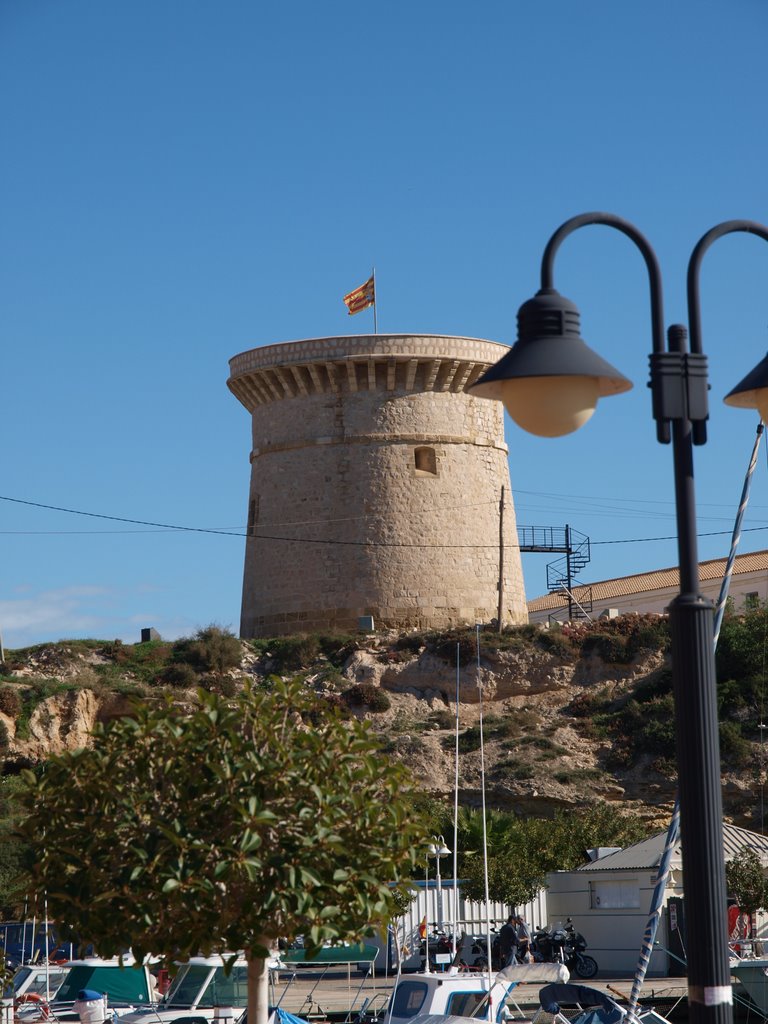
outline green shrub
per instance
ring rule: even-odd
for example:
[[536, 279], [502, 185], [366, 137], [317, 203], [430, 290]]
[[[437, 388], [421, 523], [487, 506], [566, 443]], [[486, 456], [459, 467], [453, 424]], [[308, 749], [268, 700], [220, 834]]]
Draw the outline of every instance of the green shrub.
[[22, 700], [19, 692], [17, 688], [9, 686], [0, 686], [0, 711], [9, 716], [15, 719], [19, 716], [22, 706]]
[[419, 631], [413, 631], [399, 636], [394, 643], [395, 649], [409, 652], [413, 654], [417, 654], [426, 646], [426, 638], [425, 634]]
[[627, 661], [627, 643], [622, 637], [606, 633], [591, 633], [584, 638], [581, 648], [581, 652], [584, 657], [595, 655], [606, 663], [617, 664]]
[[239, 686], [237, 681], [229, 675], [210, 674], [200, 677], [200, 684], [202, 688], [210, 692], [218, 693], [226, 697], [233, 697], [239, 692]]
[[391, 708], [391, 702], [385, 691], [375, 684], [368, 682], [355, 684], [342, 694], [342, 699], [350, 706], [365, 706], [374, 712], [381, 713]]
[[189, 665], [199, 673], [215, 674], [222, 675], [232, 669], [240, 667], [242, 659], [242, 648], [239, 640], [228, 630], [216, 625], [211, 625], [198, 631], [192, 639], [186, 638], [174, 642], [171, 656], [173, 663]]
[[427, 649], [436, 656], [452, 665], [458, 664], [464, 666], [475, 662], [477, 655], [477, 643], [475, 631], [467, 629], [463, 630], [451, 630], [444, 633], [431, 635], [427, 643]]
[[517, 747], [533, 747], [538, 751], [546, 753], [552, 756], [562, 756], [570, 753], [567, 749], [556, 743], [546, 736], [538, 735], [531, 735], [520, 738], [517, 742]]
[[[479, 749], [481, 744], [481, 739], [479, 726], [472, 726], [460, 733], [458, 739], [458, 747], [459, 753], [468, 753]], [[455, 749], [456, 743], [455, 737], [448, 737], [442, 739], [441, 743], [444, 749]]]
[[100, 646], [97, 653], [109, 660], [110, 664], [94, 666], [97, 672], [108, 686], [113, 680], [127, 673], [144, 682], [153, 684], [158, 681], [158, 677], [172, 657], [173, 645], [168, 642], [157, 640], [134, 644], [123, 644], [119, 639]]
[[567, 770], [564, 769], [553, 772], [553, 777], [557, 782], [564, 785], [573, 784], [582, 781], [594, 781], [602, 778], [603, 772], [597, 768], [585, 768], [575, 768]]
[[721, 721], [719, 725], [719, 731], [720, 751], [722, 760], [731, 766], [740, 768], [748, 765], [751, 759], [751, 746], [742, 734], [740, 726], [736, 723], [731, 721]]
[[274, 638], [270, 641], [268, 653], [274, 672], [281, 674], [289, 672], [296, 672], [315, 661], [320, 651], [319, 639], [317, 635], [307, 634], [296, 635]]
[[559, 629], [552, 626], [549, 630], [540, 630], [537, 641], [539, 646], [551, 653], [563, 657], [568, 657], [573, 653], [573, 649], [566, 635]]
[[430, 716], [430, 722], [437, 728], [446, 730], [455, 728], [456, 720], [455, 715], [446, 710], [439, 710], [434, 712]]
[[195, 688], [201, 685], [201, 676], [190, 664], [183, 662], [170, 664], [158, 677], [158, 682], [163, 685], [179, 689], [188, 689]]
[[607, 706], [609, 701], [604, 690], [585, 690], [575, 696], [566, 708], [567, 713], [573, 717], [578, 718], [592, 718]]
[[360, 649], [360, 643], [356, 637], [346, 634], [321, 634], [318, 638], [318, 645], [321, 652], [335, 669], [341, 669], [352, 655]]

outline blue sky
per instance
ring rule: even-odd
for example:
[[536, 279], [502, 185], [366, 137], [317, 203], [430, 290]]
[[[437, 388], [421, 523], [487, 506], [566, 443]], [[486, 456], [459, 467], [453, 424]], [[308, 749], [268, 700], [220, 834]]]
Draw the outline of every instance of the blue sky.
[[[763, 0], [553, 0], [393, 1], [385, 5], [291, 0], [0, 0], [0, 265], [3, 438], [0, 513], [0, 629], [7, 647], [79, 635], [136, 640], [143, 625], [177, 637], [212, 622], [238, 628], [244, 540], [198, 530], [242, 532], [247, 515], [249, 417], [225, 387], [231, 355], [275, 341], [373, 331], [369, 311], [349, 319], [341, 298], [377, 267], [379, 331], [444, 333], [514, 341], [516, 308], [536, 291], [542, 248], [559, 223], [584, 210], [609, 210], [634, 222], [655, 248], [664, 274], [666, 323], [685, 322], [685, 273], [690, 252], [703, 232], [737, 216], [768, 222], [768, 137], [766, 130], [768, 7]], [[535, 440], [507, 422], [512, 482], [519, 525], [573, 526], [593, 540], [593, 561], [582, 577], [591, 580], [675, 564], [675, 535], [671, 451], [656, 443], [646, 382], [650, 338], [647, 276], [639, 252], [619, 233], [592, 226], [567, 239], [556, 262], [556, 286], [581, 307], [583, 337], [636, 383], [632, 393], [602, 401], [590, 424], [569, 439]], [[721, 397], [764, 355], [768, 345], [768, 248], [761, 239], [738, 235], [719, 240], [705, 259], [702, 276], [703, 326], [712, 380], [710, 441], [695, 457], [702, 558], [724, 556], [754, 436], [756, 415], [723, 407]], [[742, 551], [768, 547], [766, 452], [758, 465]], [[47, 510], [21, 501], [193, 529], [171, 531]], [[527, 595], [545, 592], [545, 555], [524, 557]]]

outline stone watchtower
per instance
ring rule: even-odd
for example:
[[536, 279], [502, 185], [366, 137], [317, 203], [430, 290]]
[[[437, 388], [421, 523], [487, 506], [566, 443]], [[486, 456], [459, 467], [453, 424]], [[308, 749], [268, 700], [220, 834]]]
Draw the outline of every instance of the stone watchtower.
[[228, 387], [252, 415], [251, 476], [240, 633], [244, 637], [324, 630], [357, 630], [361, 616], [373, 616], [375, 626], [438, 628], [496, 620], [500, 604], [505, 625], [528, 621], [500, 403], [468, 395], [464, 389], [508, 350], [503, 344], [449, 336], [365, 335], [290, 342], [254, 349], [231, 358]]

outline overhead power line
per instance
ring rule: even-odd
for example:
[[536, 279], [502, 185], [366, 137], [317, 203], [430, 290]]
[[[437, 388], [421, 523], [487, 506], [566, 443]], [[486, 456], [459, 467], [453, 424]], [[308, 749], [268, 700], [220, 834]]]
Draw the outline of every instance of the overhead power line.
[[[189, 532], [241, 538], [250, 536], [241, 528], [212, 528], [184, 526], [137, 519], [87, 511], [0, 495], [0, 500], [56, 512], [147, 527], [152, 529], [137, 531], [106, 530], [102, 531], [0, 530], [1, 535], [81, 535], [158, 532]], [[399, 548], [420, 548], [465, 549], [496, 548], [496, 544], [426, 544], [422, 542], [396, 542], [323, 538], [307, 538], [259, 533], [252, 534], [256, 539], [302, 544], [315, 544]], [[660, 536], [591, 541], [592, 546], [663, 542], [676, 541], [677, 535]], [[330, 525], [379, 516], [380, 511], [359, 516], [329, 520], [305, 520], [282, 524], [283, 526]], [[461, 506], [453, 506], [443, 509], [420, 510], [423, 514], [439, 511], [458, 511], [477, 507], [484, 502]], [[730, 535], [730, 530], [699, 532], [699, 538]], [[742, 533], [768, 531], [768, 525], [743, 529]]]

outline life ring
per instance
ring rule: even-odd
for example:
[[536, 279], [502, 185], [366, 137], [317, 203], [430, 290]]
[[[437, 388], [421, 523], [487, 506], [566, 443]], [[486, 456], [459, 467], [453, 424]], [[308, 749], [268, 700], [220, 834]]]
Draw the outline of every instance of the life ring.
[[44, 997], [37, 993], [24, 993], [16, 998], [15, 1003], [18, 1007], [19, 1004], [32, 1004], [37, 1006], [40, 1011], [40, 1019], [47, 1021], [50, 1019], [50, 1008]]

